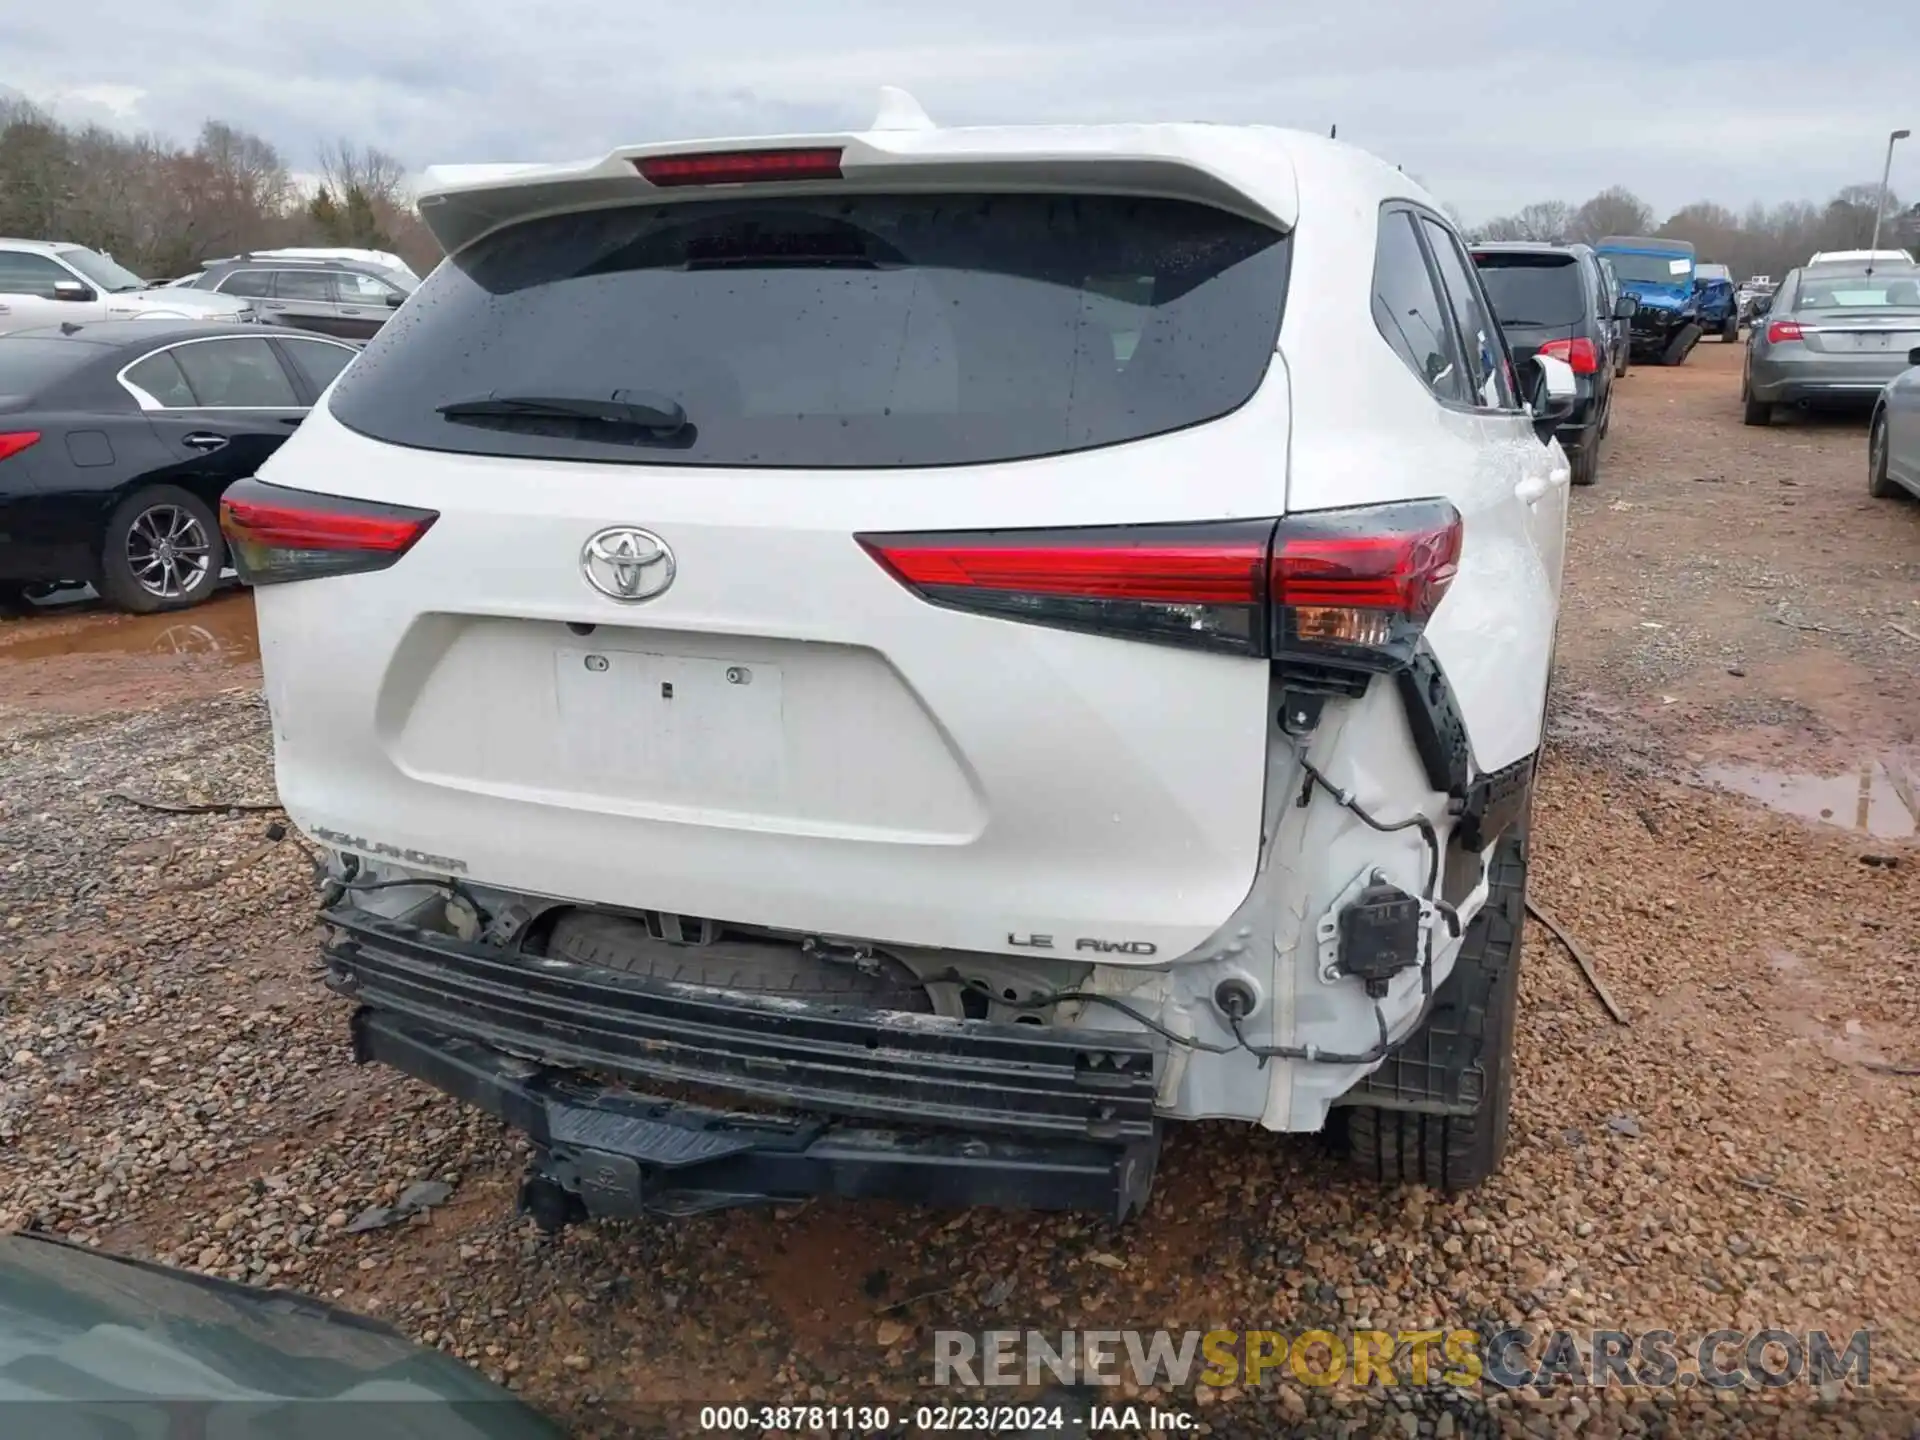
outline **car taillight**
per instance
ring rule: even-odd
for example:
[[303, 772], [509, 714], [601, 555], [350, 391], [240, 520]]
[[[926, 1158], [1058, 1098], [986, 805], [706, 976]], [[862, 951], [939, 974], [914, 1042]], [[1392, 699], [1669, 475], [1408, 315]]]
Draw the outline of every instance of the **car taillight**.
[[1538, 353], [1549, 355], [1562, 360], [1577, 374], [1595, 374], [1599, 368], [1597, 352], [1592, 342], [1585, 338], [1550, 340], [1538, 348]]
[[1462, 520], [1446, 501], [1431, 500], [1303, 514], [1271, 520], [1053, 530], [861, 535], [855, 538], [895, 579], [926, 600], [945, 607], [1053, 627], [1259, 657], [1293, 656], [1369, 669], [1394, 669], [1411, 657], [1413, 643], [1452, 582], [1460, 552]]
[[1248, 654], [1263, 653], [1269, 547], [1275, 522], [1266, 519], [1190, 525], [856, 536], [859, 543], [904, 585], [933, 604], [1073, 630]]
[[1396, 668], [1412, 659], [1415, 643], [1457, 575], [1464, 533], [1462, 518], [1450, 503], [1435, 499], [1296, 514], [1281, 521], [1274, 536], [1269, 585], [1272, 604], [1271, 656], [1356, 665], [1364, 669]]
[[18, 431], [16, 432], [0, 432], [0, 461], [6, 460], [40, 441], [41, 433], [36, 431]]
[[841, 179], [842, 150], [838, 148], [785, 149], [665, 155], [642, 157], [633, 162], [640, 175], [653, 185], [663, 187], [716, 184]]
[[241, 579], [254, 586], [382, 570], [396, 563], [438, 518], [437, 512], [291, 489], [247, 478], [228, 488], [221, 502], [221, 527]]
[[1767, 330], [1767, 339], [1769, 343], [1778, 343], [1784, 341], [1802, 341], [1804, 334], [1802, 326], [1797, 322], [1788, 320], [1782, 321], [1771, 321]]

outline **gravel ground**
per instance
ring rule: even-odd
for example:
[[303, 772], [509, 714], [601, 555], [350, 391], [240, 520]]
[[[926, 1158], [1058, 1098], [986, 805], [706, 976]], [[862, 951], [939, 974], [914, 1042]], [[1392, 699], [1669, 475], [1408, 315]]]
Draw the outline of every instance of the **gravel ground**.
[[[927, 1398], [933, 1328], [1423, 1328], [1438, 1325], [1875, 1331], [1872, 1401], [1795, 1389], [1673, 1411], [1621, 1392], [1329, 1392], [1284, 1386], [1159, 1397], [1194, 1408], [1213, 1434], [1901, 1434], [1920, 1424], [1920, 1117], [1920, 991], [1920, 851], [1883, 809], [1861, 827], [1850, 800], [1824, 825], [1763, 809], [1696, 782], [1715, 766], [1784, 777], [1777, 803], [1804, 810], [1799, 781], [1848, 784], [1863, 763], [1900, 798], [1919, 722], [1920, 630], [1920, 510], [1865, 500], [1863, 425], [1831, 422], [1746, 431], [1738, 424], [1736, 351], [1703, 346], [1683, 371], [1638, 369], [1627, 379], [1601, 484], [1576, 496], [1555, 732], [1538, 799], [1534, 896], [1588, 951], [1632, 1023], [1613, 1023], [1547, 932], [1528, 926], [1512, 1149], [1497, 1181], [1470, 1197], [1378, 1190], [1332, 1170], [1317, 1141], [1212, 1124], [1176, 1130], [1149, 1213], [1125, 1229], [1091, 1219], [834, 1203], [665, 1223], [599, 1224], [545, 1239], [511, 1213], [524, 1152], [500, 1127], [392, 1074], [348, 1063], [344, 1007], [315, 980], [312, 860], [269, 811], [164, 814], [121, 797], [178, 805], [271, 801], [270, 743], [236, 597], [201, 612], [204, 645], [151, 622], [45, 616], [0, 627], [0, 1220], [221, 1274], [324, 1293], [462, 1357], [585, 1433], [672, 1432], [675, 1421], [635, 1403]], [[408, 1198], [436, 1202], [397, 1224], [361, 1231], [355, 1220]]]

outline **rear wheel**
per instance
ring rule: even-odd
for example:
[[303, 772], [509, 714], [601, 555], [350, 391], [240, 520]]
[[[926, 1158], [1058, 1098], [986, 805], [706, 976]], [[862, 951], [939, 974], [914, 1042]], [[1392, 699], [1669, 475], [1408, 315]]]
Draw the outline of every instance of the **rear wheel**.
[[1889, 474], [1888, 429], [1885, 411], [1874, 414], [1870, 430], [1868, 492], [1873, 498], [1895, 498], [1903, 494], [1902, 488], [1894, 483]]
[[1570, 457], [1571, 471], [1571, 484], [1578, 486], [1590, 486], [1596, 483], [1599, 477], [1600, 447], [1600, 434], [1596, 431], [1587, 438]]
[[1771, 423], [1773, 406], [1769, 403], [1748, 398], [1744, 401], [1743, 422], [1749, 426], [1767, 426]]
[[225, 561], [224, 545], [212, 510], [200, 498], [174, 486], [151, 486], [132, 494], [117, 508], [107, 524], [101, 556], [100, 588], [107, 601], [134, 614], [184, 609], [211, 596]]
[[1522, 941], [1528, 858], [1527, 821], [1523, 820], [1495, 849], [1487, 903], [1470, 923], [1458, 960], [1440, 990], [1428, 1021], [1400, 1049], [1417, 1055], [1466, 1038], [1479, 1053], [1473, 1067], [1481, 1078], [1477, 1108], [1468, 1115], [1436, 1115], [1364, 1105], [1338, 1108], [1334, 1113], [1350, 1163], [1383, 1184], [1418, 1183], [1455, 1191], [1481, 1184], [1496, 1172], [1505, 1154], [1509, 1128], [1517, 989]]

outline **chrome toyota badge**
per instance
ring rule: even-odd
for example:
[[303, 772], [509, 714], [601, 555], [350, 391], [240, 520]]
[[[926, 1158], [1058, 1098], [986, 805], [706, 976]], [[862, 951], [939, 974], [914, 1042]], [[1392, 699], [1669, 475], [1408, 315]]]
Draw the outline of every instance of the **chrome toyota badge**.
[[581, 570], [588, 583], [601, 594], [624, 603], [635, 603], [653, 599], [669, 588], [676, 576], [676, 563], [672, 550], [662, 538], [647, 530], [626, 525], [604, 528], [588, 538], [581, 553]]

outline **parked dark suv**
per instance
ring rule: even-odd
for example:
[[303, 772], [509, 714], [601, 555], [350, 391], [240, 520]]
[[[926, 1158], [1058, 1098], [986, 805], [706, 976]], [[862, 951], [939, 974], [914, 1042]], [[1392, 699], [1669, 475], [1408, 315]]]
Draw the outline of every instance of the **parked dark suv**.
[[265, 322], [356, 340], [371, 338], [404, 301], [412, 288], [404, 277], [373, 265], [331, 260], [325, 261], [244, 256], [208, 264], [191, 287], [249, 299]]
[[1616, 321], [1631, 317], [1638, 302], [1625, 294], [1609, 305], [1612, 289], [1593, 248], [1582, 244], [1562, 245], [1522, 242], [1486, 242], [1473, 247], [1474, 259], [1516, 364], [1541, 353], [1557, 356], [1573, 369], [1580, 394], [1576, 409], [1557, 432], [1571, 462], [1573, 484], [1592, 485], [1598, 478], [1601, 441], [1609, 429], [1613, 386], [1624, 336]]

